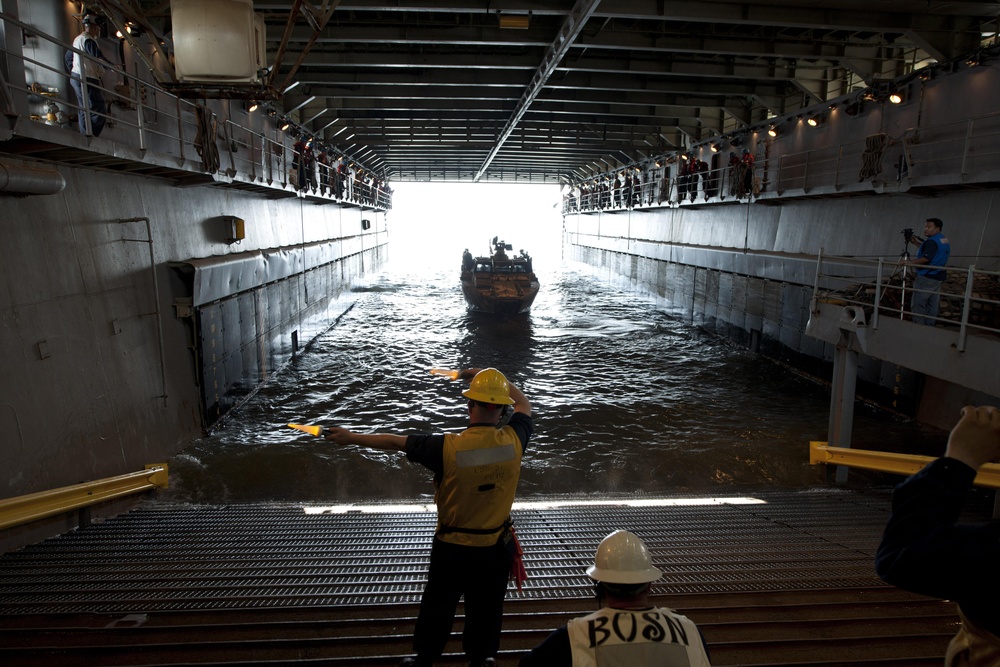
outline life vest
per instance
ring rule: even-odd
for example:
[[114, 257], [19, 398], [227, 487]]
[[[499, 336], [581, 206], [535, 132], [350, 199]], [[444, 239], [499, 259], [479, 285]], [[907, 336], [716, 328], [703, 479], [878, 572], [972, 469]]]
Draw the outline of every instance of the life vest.
[[[947, 238], [944, 237], [942, 233], [937, 233], [927, 238], [924, 242], [930, 241], [934, 241], [937, 247], [937, 251], [933, 257], [929, 258], [929, 264], [924, 266], [935, 267], [945, 266], [950, 255], [950, 245]], [[933, 279], [942, 280], [946, 278], [947, 272], [945, 271], [932, 268], [917, 268], [917, 274], [921, 276], [925, 276]], [[923, 247], [922, 243], [921, 252]]]
[[491, 425], [471, 427], [458, 434], [445, 434], [443, 450], [443, 474], [438, 484], [435, 495], [438, 513], [437, 538], [450, 543], [471, 546], [490, 546], [496, 543], [507, 524], [519, 477], [523, 448], [513, 428], [508, 426], [498, 429]]
[[656, 665], [664, 667], [711, 667], [699, 630], [691, 620], [666, 608], [651, 608], [644, 610], [628, 610], [605, 607], [587, 616], [571, 620], [567, 625], [573, 667], [634, 667], [638, 665]]

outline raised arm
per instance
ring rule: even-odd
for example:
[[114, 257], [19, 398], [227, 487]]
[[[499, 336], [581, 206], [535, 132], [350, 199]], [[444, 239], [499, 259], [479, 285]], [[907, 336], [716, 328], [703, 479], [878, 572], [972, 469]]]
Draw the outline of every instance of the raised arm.
[[[514, 412], [519, 412], [529, 416], [531, 415], [531, 404], [521, 390], [508, 380], [509, 396], [514, 402], [512, 406]], [[469, 383], [483, 368], [473, 367], [460, 371], [457, 379], [464, 380]]]
[[509, 382], [510, 396], [514, 403], [512, 407], [515, 412], [523, 413], [529, 416], [531, 415], [531, 404], [521, 390], [513, 384]]
[[975, 470], [985, 463], [997, 460], [1000, 455], [1000, 410], [992, 406], [967, 406], [962, 409], [960, 420], [950, 433], [945, 456], [959, 460]]

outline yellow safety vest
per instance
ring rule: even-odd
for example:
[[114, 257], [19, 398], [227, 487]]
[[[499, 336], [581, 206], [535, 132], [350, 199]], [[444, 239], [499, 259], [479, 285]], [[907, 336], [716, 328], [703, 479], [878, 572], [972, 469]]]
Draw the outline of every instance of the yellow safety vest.
[[691, 620], [666, 608], [652, 608], [644, 610], [628, 610], [605, 607], [587, 616], [569, 621], [567, 627], [573, 667], [634, 667], [638, 665], [656, 665], [662, 667], [711, 667], [699, 630]]
[[506, 426], [500, 429], [490, 426], [473, 426], [458, 434], [445, 434], [443, 450], [443, 474], [436, 490], [435, 498], [438, 511], [438, 538], [449, 543], [471, 546], [490, 546], [496, 543], [508, 519], [518, 483], [523, 448], [513, 428]]

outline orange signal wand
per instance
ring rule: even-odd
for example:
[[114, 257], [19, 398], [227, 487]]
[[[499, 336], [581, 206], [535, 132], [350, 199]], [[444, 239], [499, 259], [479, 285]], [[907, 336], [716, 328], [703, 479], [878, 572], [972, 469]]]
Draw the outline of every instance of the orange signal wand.
[[433, 368], [429, 370], [431, 374], [447, 377], [452, 380], [457, 380], [460, 372], [457, 370], [441, 369], [437, 368]]
[[308, 425], [289, 423], [287, 426], [294, 429], [308, 433], [314, 436], [320, 436], [324, 427], [316, 425]]

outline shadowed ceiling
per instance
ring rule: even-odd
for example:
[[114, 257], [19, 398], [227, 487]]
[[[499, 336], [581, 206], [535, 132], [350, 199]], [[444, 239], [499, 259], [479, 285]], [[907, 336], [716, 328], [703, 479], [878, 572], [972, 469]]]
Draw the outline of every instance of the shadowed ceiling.
[[[766, 0], [757, 2], [644, 0], [480, 0], [353, 0], [316, 2], [259, 0], [253, 7], [266, 21], [270, 81], [283, 96], [277, 104], [322, 141], [349, 151], [393, 180], [490, 180], [550, 182], [573, 180], [676, 150], [911, 73], [915, 68], [959, 57], [994, 41], [1000, 7], [997, 2], [933, 2], [909, 0]], [[150, 19], [168, 16], [168, 2], [140, 2]]]

